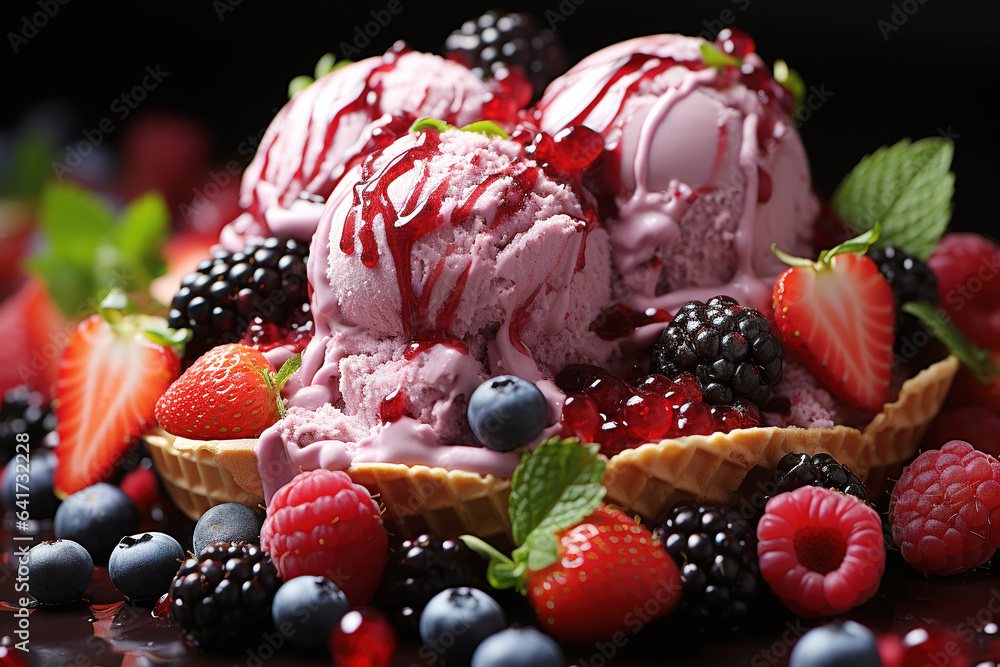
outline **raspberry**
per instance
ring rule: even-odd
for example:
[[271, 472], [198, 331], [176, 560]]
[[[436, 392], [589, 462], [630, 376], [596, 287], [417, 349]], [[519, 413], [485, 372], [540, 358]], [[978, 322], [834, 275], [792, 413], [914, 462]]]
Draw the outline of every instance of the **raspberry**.
[[968, 233], [951, 233], [942, 237], [935, 251], [928, 260], [928, 264], [937, 277], [940, 302], [962, 332], [975, 343], [985, 346], [995, 345], [1000, 336], [1000, 280], [994, 279], [1000, 267], [1000, 245], [976, 234]]
[[347, 473], [320, 469], [301, 473], [275, 493], [267, 509], [267, 515], [261, 533], [262, 548], [270, 553], [282, 578], [288, 580], [301, 575], [325, 576], [341, 588], [353, 606], [368, 604], [379, 581], [386, 560], [387, 535], [383, 527], [379, 508], [364, 487], [353, 483]]
[[807, 486], [775, 496], [768, 502], [757, 529], [760, 574], [789, 609], [803, 616], [812, 617], [840, 614], [866, 601], [877, 591], [885, 565], [881, 520], [877, 513], [857, 498], [827, 488]]
[[929, 574], [947, 575], [960, 573], [988, 561], [1000, 545], [1000, 461], [985, 453], [977, 451], [970, 443], [954, 440], [937, 450], [924, 451], [904, 470], [892, 492], [890, 503], [890, 516], [893, 537], [904, 559], [917, 570]]
[[995, 412], [981, 406], [974, 405], [941, 412], [932, 423], [922, 441], [922, 450], [935, 449], [952, 440], [961, 440], [969, 443], [978, 450], [1000, 459], [1000, 412]]

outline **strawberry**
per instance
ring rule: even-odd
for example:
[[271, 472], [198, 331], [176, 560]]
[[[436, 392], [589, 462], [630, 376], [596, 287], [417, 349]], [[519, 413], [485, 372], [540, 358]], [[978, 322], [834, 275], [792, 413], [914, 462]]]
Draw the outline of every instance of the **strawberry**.
[[600, 482], [607, 464], [597, 456], [598, 445], [551, 439], [540, 444], [533, 453], [527, 454], [514, 474], [509, 505], [515, 543], [519, 545], [510, 559], [476, 537], [462, 536], [464, 543], [491, 560], [487, 577], [495, 588], [515, 587], [525, 594], [545, 630], [562, 641], [589, 643], [610, 638], [618, 633], [635, 632], [644, 624], [670, 613], [680, 600], [681, 586], [677, 567], [656, 538], [649, 531], [618, 510], [600, 504], [605, 492]]
[[212, 348], [197, 360], [169, 387], [156, 404], [155, 417], [163, 429], [174, 435], [205, 440], [255, 438], [284, 415], [284, 408], [279, 390], [299, 365], [300, 358], [297, 354], [283, 365], [278, 373], [260, 351], [247, 345], [236, 343]]
[[153, 419], [153, 411], [157, 400], [179, 373], [180, 358], [170, 339], [160, 332], [168, 331], [164, 319], [141, 316], [123, 316], [120, 311], [102, 308], [102, 314], [92, 316], [80, 323], [69, 337], [59, 368], [54, 401], [59, 439], [57, 451], [59, 460], [54, 479], [58, 495], [66, 496], [110, 477]]
[[873, 230], [820, 253], [818, 261], [791, 257], [773, 247], [776, 255], [791, 266], [776, 281], [773, 294], [774, 317], [778, 334], [787, 352], [819, 378], [834, 394], [856, 408], [869, 412], [878, 411], [888, 398], [892, 375], [895, 310], [892, 288], [880, 274], [876, 263], [862, 253], [878, 238], [879, 228], [877, 224]]
[[26, 384], [48, 396], [52, 394], [58, 371], [58, 363], [63, 345], [71, 325], [53, 301], [43, 282], [33, 278], [25, 282], [19, 290], [0, 304], [0, 338], [3, 342], [6, 363], [0, 365], [0, 395], [15, 386]]

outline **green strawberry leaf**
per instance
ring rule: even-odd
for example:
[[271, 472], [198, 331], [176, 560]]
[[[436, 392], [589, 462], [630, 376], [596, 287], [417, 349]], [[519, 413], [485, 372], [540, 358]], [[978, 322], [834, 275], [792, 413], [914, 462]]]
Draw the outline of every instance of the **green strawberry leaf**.
[[777, 244], [772, 242], [771, 250], [786, 265], [797, 267], [811, 267], [818, 268], [824, 265], [829, 265], [832, 258], [838, 255], [850, 253], [862, 254], [866, 253], [873, 243], [879, 238], [881, 231], [880, 223], [876, 222], [872, 229], [856, 237], [843, 242], [830, 249], [821, 251], [816, 261], [792, 256], [778, 249]]
[[914, 316], [924, 323], [934, 336], [944, 344], [961, 362], [967, 366], [979, 382], [986, 383], [991, 381], [991, 376], [1000, 376], [1000, 369], [990, 363], [990, 350], [977, 347], [962, 334], [944, 310], [926, 302], [911, 302], [903, 305], [902, 310]]
[[706, 66], [720, 69], [727, 66], [740, 67], [743, 65], [742, 59], [736, 57], [725, 53], [714, 44], [707, 42], [703, 42], [700, 47], [703, 62]]
[[872, 228], [876, 220], [881, 222], [883, 231], [877, 247], [895, 246], [926, 261], [951, 219], [951, 201], [954, 191], [954, 173], [949, 171], [955, 147], [948, 138], [931, 137], [912, 142], [906, 138], [890, 147], [882, 147], [862, 159], [837, 187], [832, 198], [832, 205], [855, 230], [864, 231]]
[[[517, 545], [526, 545], [531, 533], [536, 531], [553, 535], [560, 530], [571, 527], [587, 516], [604, 499], [605, 489], [601, 482], [607, 464], [598, 457], [599, 446], [591, 443], [586, 444], [554, 438], [543, 442], [532, 452], [526, 452], [513, 476], [509, 507], [514, 540]], [[542, 546], [546, 540], [536, 538]]]

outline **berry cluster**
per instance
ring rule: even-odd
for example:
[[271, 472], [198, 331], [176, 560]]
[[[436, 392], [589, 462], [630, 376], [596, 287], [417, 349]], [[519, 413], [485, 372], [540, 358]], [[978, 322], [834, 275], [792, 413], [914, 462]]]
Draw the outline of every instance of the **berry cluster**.
[[679, 503], [670, 510], [665, 521], [654, 532], [679, 568], [683, 591], [680, 605], [675, 613], [684, 621], [701, 630], [736, 630], [749, 620], [761, 585], [757, 563], [756, 538], [749, 523], [737, 513], [716, 505], [691, 500]]
[[5, 392], [0, 403], [0, 465], [14, 457], [18, 434], [27, 434], [29, 443], [40, 444], [55, 429], [56, 421], [55, 415], [49, 403], [41, 393], [34, 391], [28, 386], [21, 385], [12, 388]]
[[925, 262], [894, 247], [871, 248], [867, 254], [878, 265], [879, 271], [892, 288], [896, 310], [896, 350], [898, 354], [907, 340], [913, 342], [918, 332], [923, 331], [923, 325], [912, 315], [901, 310], [902, 306], [907, 303], [924, 301], [933, 305], [938, 305], [938, 284], [936, 276]]
[[254, 545], [221, 542], [211, 544], [198, 555], [185, 561], [177, 573], [170, 588], [170, 615], [185, 631], [192, 640], [202, 646], [224, 645], [256, 637], [271, 624], [271, 604], [281, 582], [269, 556]]
[[783, 350], [764, 316], [756, 309], [739, 306], [735, 300], [726, 296], [716, 296], [706, 304], [699, 301], [689, 301], [680, 308], [672, 321], [662, 333], [653, 351], [650, 368], [651, 372], [675, 378], [684, 373], [693, 373], [700, 384], [705, 402], [712, 404], [733, 404], [736, 399], [744, 398], [762, 407], [770, 396], [770, 388], [781, 380]]
[[172, 299], [168, 323], [173, 328], [190, 328], [193, 334], [187, 346], [185, 360], [188, 364], [212, 347], [243, 340], [265, 350], [276, 345], [290, 344], [301, 350], [311, 336], [312, 325], [309, 308], [309, 292], [306, 271], [308, 244], [292, 239], [269, 238], [260, 243], [251, 243], [238, 252], [219, 250], [198, 265], [197, 270], [184, 276], [179, 290]]
[[683, 373], [672, 379], [657, 374], [646, 376], [635, 387], [596, 367], [571, 364], [556, 376], [556, 383], [567, 395], [560, 421], [564, 437], [578, 437], [581, 441], [601, 443], [601, 452], [609, 456], [637, 445], [662, 439], [694, 435], [707, 435], [717, 431], [728, 432], [735, 429], [756, 427], [762, 423], [760, 412], [752, 402], [738, 399], [731, 405], [710, 405], [703, 403], [700, 384], [692, 374]]
[[505, 69], [516, 67], [527, 77], [538, 96], [550, 81], [564, 71], [567, 60], [566, 53], [553, 30], [540, 28], [533, 16], [521, 13], [504, 13], [494, 10], [466, 22], [448, 37], [444, 46], [444, 52], [447, 57], [468, 67], [477, 75], [485, 79]]

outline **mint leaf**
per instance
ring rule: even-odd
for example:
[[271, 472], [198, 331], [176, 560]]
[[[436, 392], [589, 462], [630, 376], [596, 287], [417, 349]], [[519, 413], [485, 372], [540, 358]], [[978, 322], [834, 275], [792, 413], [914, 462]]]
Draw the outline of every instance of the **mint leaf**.
[[926, 302], [911, 302], [903, 305], [902, 310], [916, 317], [927, 326], [931, 333], [947, 347], [949, 351], [968, 367], [979, 382], [988, 383], [991, 375], [1000, 375], [1000, 369], [991, 364], [989, 350], [977, 347], [961, 333], [944, 310]]
[[[526, 545], [532, 532], [552, 535], [579, 522], [599, 505], [605, 494], [605, 489], [601, 482], [607, 465], [598, 456], [598, 445], [590, 443], [586, 444], [554, 438], [541, 443], [533, 452], [526, 452], [513, 476], [509, 505], [509, 510], [515, 544]], [[536, 537], [536, 546], [547, 544], [544, 538]]]
[[474, 132], [482, 134], [488, 137], [497, 136], [505, 140], [508, 136], [505, 131], [492, 121], [479, 121], [459, 128], [462, 131]]
[[804, 102], [806, 93], [806, 85], [800, 73], [789, 67], [784, 60], [779, 59], [775, 61], [773, 68], [773, 76], [776, 81], [787, 89], [793, 96], [795, 106], [793, 113], [798, 111]]
[[428, 117], [423, 117], [414, 122], [409, 129], [409, 133], [415, 133], [427, 129], [432, 129], [440, 133], [450, 130], [456, 129], [455, 126], [434, 118]]
[[703, 62], [707, 66], [721, 69], [726, 66], [741, 67], [743, 63], [742, 59], [736, 57], [725, 53], [712, 43], [707, 42], [703, 42], [700, 47]]
[[313, 77], [306, 75], [301, 75], [293, 78], [289, 83], [287, 92], [289, 100], [297, 93], [312, 84], [314, 81]]
[[66, 315], [74, 317], [96, 310], [95, 299], [114, 289], [145, 294], [152, 279], [161, 274], [165, 267], [160, 253], [168, 232], [169, 214], [160, 196], [155, 194], [142, 197], [127, 208], [116, 219], [113, 208], [98, 195], [73, 185], [52, 185], [43, 193], [40, 211], [40, 227], [45, 234], [47, 243], [43, 250], [29, 261], [29, 267], [45, 281], [55, 302]]
[[291, 376], [298, 370], [301, 365], [302, 356], [300, 352], [290, 358], [283, 363], [277, 374], [275, 381], [276, 388], [280, 390]]
[[170, 216], [166, 203], [160, 195], [151, 193], [133, 201], [119, 216], [111, 238], [120, 255], [123, 265], [132, 275], [132, 288], [145, 289], [156, 276], [162, 275], [166, 268], [161, 251], [168, 237]]
[[524, 581], [525, 565], [512, 560], [489, 544], [479, 538], [469, 535], [463, 535], [459, 537], [464, 544], [481, 556], [488, 560], [487, 579], [491, 586], [499, 590], [510, 588], [517, 588], [522, 594], [526, 592]]
[[333, 53], [325, 53], [317, 62], [314, 69], [314, 78], [318, 80], [335, 69], [336, 57]]
[[36, 201], [40, 196], [44, 186], [53, 176], [52, 165], [55, 159], [52, 141], [36, 131], [17, 135], [10, 149], [8, 164], [2, 167], [2, 179], [0, 179], [0, 196], [9, 197], [31, 202]]
[[890, 147], [884, 146], [862, 159], [837, 187], [832, 198], [833, 206], [855, 230], [864, 231], [872, 228], [876, 220], [881, 222], [883, 231], [877, 247], [895, 246], [924, 260], [930, 255], [951, 219], [951, 200], [954, 190], [954, 175], [950, 170], [954, 147], [950, 139], [931, 137], [912, 142], [907, 138]]

